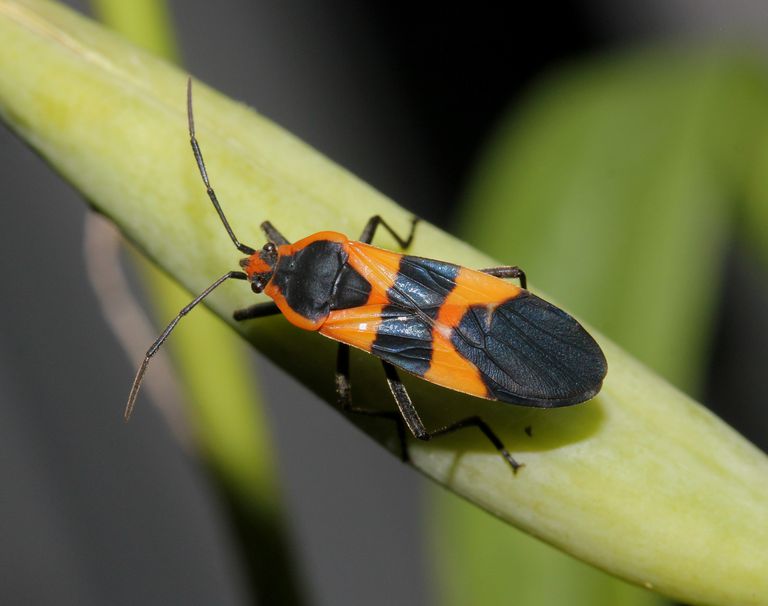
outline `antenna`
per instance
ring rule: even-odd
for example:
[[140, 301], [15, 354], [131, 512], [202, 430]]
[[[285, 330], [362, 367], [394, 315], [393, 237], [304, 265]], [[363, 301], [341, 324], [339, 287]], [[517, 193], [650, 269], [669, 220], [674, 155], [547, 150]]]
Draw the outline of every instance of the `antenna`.
[[210, 184], [207, 172], [201, 151], [195, 135], [192, 98], [192, 78], [189, 76], [187, 86], [187, 106], [189, 133], [191, 146], [203, 181], [208, 195], [226, 230], [237, 249], [241, 252], [247, 255], [251, 255], [255, 253], [255, 249], [241, 243], [237, 239], [222, 209], [214, 191]]
[[[144, 359], [134, 379], [124, 413], [124, 418], [127, 422], [133, 413], [138, 393], [151, 360], [182, 318], [219, 286], [228, 279], [248, 280], [247, 274], [240, 271], [231, 271], [219, 278], [182, 309], [178, 314], [168, 325], [147, 351]], [[193, 111], [192, 106], [192, 80], [190, 76], [187, 85], [187, 106], [190, 141], [197, 165], [209, 197], [231, 239], [239, 251], [250, 256], [255, 253], [254, 249], [239, 242], [223, 212], [213, 189], [210, 184], [201, 151], [195, 135]]]
[[127, 422], [130, 418], [134, 409], [137, 396], [145, 375], [147, 369], [152, 357], [156, 354], [159, 349], [182, 318], [214, 290], [224, 282], [229, 279], [233, 279], [248, 280], [247, 275], [239, 271], [230, 271], [218, 279], [182, 309], [179, 313], [168, 325], [147, 351], [144, 359], [134, 379], [125, 409], [124, 414], [124, 420]]

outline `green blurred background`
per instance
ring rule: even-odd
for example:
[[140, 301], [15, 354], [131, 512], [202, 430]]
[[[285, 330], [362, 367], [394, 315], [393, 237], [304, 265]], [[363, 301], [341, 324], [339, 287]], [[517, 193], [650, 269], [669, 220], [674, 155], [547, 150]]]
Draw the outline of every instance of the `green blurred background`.
[[[130, 2], [69, 2], [177, 62], [225, 93], [249, 103], [402, 204], [494, 256], [526, 268], [531, 282], [687, 392], [704, 401], [765, 450], [768, 418], [762, 406], [768, 327], [765, 320], [768, 208], [765, 172], [768, 77], [760, 44], [768, 30], [768, 7], [745, 2], [716, 5], [683, 0], [639, 6], [590, 0], [505, 8], [487, 4], [429, 10], [404, 3], [304, 2]], [[10, 218], [2, 226], [4, 291], [0, 351], [0, 478], [15, 489], [0, 495], [1, 593], [9, 603], [112, 604], [399, 604], [632, 605], [665, 603], [661, 598], [617, 581], [546, 547], [422, 481], [301, 389], [248, 353], [204, 316], [173, 336], [183, 394], [193, 402], [190, 418], [202, 457], [184, 455], [159, 414], [149, 409], [126, 430], [118, 413], [133, 371], [102, 319], [80, 261], [83, 204], [4, 130], [1, 149]], [[141, 268], [133, 278], [148, 285], [164, 319], [185, 299]], [[236, 436], [226, 430], [228, 413], [245, 420]], [[51, 196], [70, 202], [51, 209]]]

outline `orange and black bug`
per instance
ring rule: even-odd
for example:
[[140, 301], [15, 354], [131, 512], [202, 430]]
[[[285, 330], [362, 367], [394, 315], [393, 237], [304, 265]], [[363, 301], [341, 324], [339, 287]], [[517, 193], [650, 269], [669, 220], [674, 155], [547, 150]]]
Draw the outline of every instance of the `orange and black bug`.
[[[267, 221], [261, 225], [269, 241], [258, 251], [239, 242], [225, 216], [210, 183], [194, 129], [190, 80], [187, 95], [190, 141], [207, 193], [233, 243], [246, 257], [239, 262], [243, 271], [230, 271], [218, 279], [183, 309], [150, 347], [133, 383], [124, 415], [129, 419], [148, 363], [181, 318], [227, 279], [247, 280], [255, 293], [265, 292], [273, 301], [233, 312], [238, 321], [282, 313], [288, 321], [302, 329], [314, 331], [339, 342], [336, 376], [337, 397], [342, 410], [395, 419], [400, 434], [403, 459], [408, 459], [403, 422], [417, 439], [426, 440], [469, 427], [479, 428], [515, 471], [520, 467], [490, 427], [476, 414], [431, 431], [426, 428], [399, 377], [398, 368], [436, 384], [482, 398], [533, 407], [548, 408], [577, 404], [597, 395], [608, 367], [600, 347], [575, 319], [526, 290], [526, 276], [518, 267], [496, 267], [477, 271], [441, 261], [395, 253], [369, 245], [378, 227], [384, 227], [405, 250], [412, 241], [417, 220], [413, 220], [409, 236], [402, 238], [377, 215], [368, 222], [357, 242], [331, 231], [316, 233], [292, 244]], [[354, 408], [350, 398], [349, 346], [361, 349], [379, 357], [400, 414]], [[518, 278], [520, 286], [504, 280]]]

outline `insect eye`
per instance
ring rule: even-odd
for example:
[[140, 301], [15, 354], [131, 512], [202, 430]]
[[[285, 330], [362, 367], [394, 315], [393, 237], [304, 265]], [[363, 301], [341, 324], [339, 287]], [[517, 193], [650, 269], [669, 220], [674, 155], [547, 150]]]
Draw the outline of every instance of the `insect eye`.
[[263, 250], [266, 252], [270, 254], [275, 254], [277, 250], [277, 249], [276, 245], [272, 242], [268, 242], [264, 245]]
[[264, 283], [262, 279], [257, 278], [252, 281], [251, 286], [253, 292], [257, 294], [261, 293], [262, 292], [264, 287]]

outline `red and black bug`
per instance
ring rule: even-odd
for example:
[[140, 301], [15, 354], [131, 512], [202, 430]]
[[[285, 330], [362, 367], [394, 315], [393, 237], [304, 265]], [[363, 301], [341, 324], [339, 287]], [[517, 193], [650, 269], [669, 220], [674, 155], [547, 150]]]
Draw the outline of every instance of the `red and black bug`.
[[[469, 427], [479, 428], [515, 471], [520, 467], [490, 427], [475, 414], [437, 429], [427, 430], [399, 377], [397, 368], [436, 384], [482, 398], [533, 407], [548, 408], [572, 405], [591, 399], [598, 393], [607, 370], [606, 358], [592, 337], [569, 315], [526, 290], [526, 276], [517, 266], [472, 270], [446, 262], [395, 253], [369, 245], [378, 227], [384, 227], [405, 250], [413, 239], [417, 220], [413, 220], [409, 236], [403, 239], [378, 215], [370, 219], [357, 242], [337, 232], [319, 232], [292, 244], [267, 221], [261, 225], [269, 241], [259, 251], [238, 242], [211, 187], [194, 128], [190, 80], [187, 95], [190, 141], [207, 193], [233, 243], [246, 257], [239, 262], [243, 271], [231, 271], [222, 276], [185, 307], [150, 347], [133, 383], [124, 415], [129, 419], [148, 363], [182, 317], [227, 279], [247, 280], [255, 293], [265, 293], [273, 300], [233, 312], [238, 321], [282, 313], [288, 321], [302, 329], [314, 331], [339, 342], [335, 383], [340, 407], [347, 411], [395, 419], [400, 434], [403, 458], [408, 459], [403, 422], [417, 439], [426, 440]], [[350, 345], [379, 357], [400, 414], [354, 408], [350, 395], [349, 360]], [[518, 279], [519, 286], [505, 280]]]

